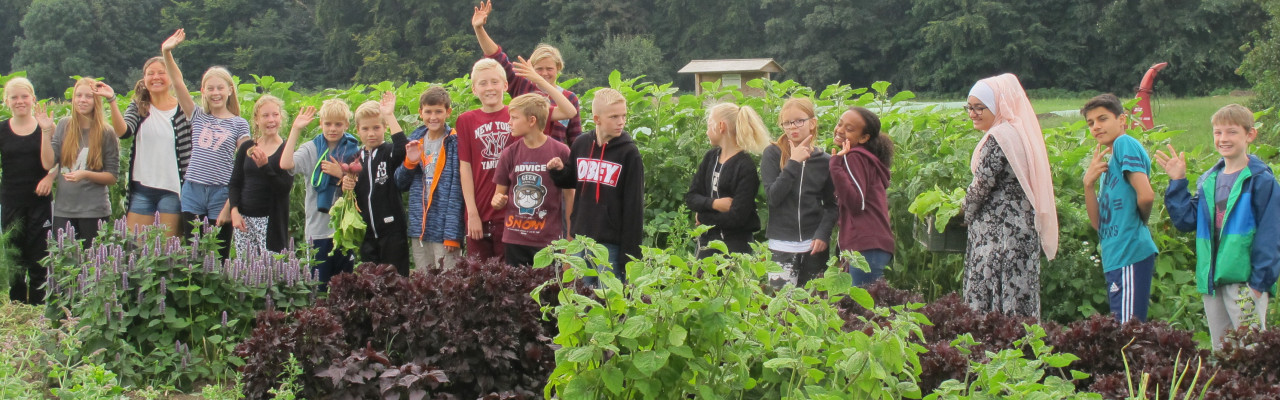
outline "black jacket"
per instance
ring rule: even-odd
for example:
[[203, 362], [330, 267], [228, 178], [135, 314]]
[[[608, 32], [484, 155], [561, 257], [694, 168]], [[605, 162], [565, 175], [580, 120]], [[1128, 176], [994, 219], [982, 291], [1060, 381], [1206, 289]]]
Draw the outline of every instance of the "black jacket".
[[645, 202], [644, 189], [644, 168], [640, 153], [633, 139], [625, 132], [601, 146], [596, 142], [596, 131], [580, 134], [572, 143], [570, 160], [564, 160], [565, 168], [550, 173], [557, 183], [568, 182], [576, 191], [572, 219], [572, 234], [589, 237], [599, 242], [619, 245], [622, 255], [637, 258], [641, 257], [640, 246], [643, 236]]
[[838, 209], [829, 170], [830, 156], [822, 150], [815, 148], [806, 162], [798, 162], [788, 159], [785, 166], [780, 168], [781, 149], [775, 144], [764, 149], [760, 169], [770, 210], [766, 236], [770, 239], [799, 242], [815, 239], [830, 243], [830, 239], [837, 220]]
[[402, 202], [402, 194], [394, 178], [394, 173], [405, 161], [405, 147], [408, 141], [403, 131], [393, 134], [391, 143], [385, 142], [371, 151], [362, 147], [358, 155], [363, 167], [355, 186], [354, 193], [364, 221], [373, 232], [375, 238], [393, 235], [407, 236], [407, 218]]
[[229, 206], [238, 210], [242, 216], [257, 217], [268, 217], [266, 246], [269, 251], [282, 252], [288, 243], [289, 208], [290, 194], [294, 180], [290, 173], [279, 168], [279, 160], [283, 154], [284, 144], [280, 145], [276, 152], [268, 156], [268, 163], [262, 167], [258, 167], [246, 153], [255, 146], [254, 140], [247, 140], [236, 150], [233, 167], [233, 172], [228, 187], [228, 198]]
[[711, 207], [716, 197], [712, 196], [711, 186], [713, 173], [721, 153], [720, 148], [714, 148], [706, 153], [694, 176], [689, 190], [685, 196], [686, 206], [695, 213], [698, 223], [716, 226], [704, 234], [703, 238], [707, 240], [722, 240], [728, 242], [746, 243], [751, 241], [753, 233], [760, 229], [761, 225], [755, 200], [760, 188], [760, 180], [756, 163], [747, 152], [743, 151], [733, 156], [723, 164], [719, 181], [719, 197], [730, 197], [734, 199], [728, 212], [718, 212]]

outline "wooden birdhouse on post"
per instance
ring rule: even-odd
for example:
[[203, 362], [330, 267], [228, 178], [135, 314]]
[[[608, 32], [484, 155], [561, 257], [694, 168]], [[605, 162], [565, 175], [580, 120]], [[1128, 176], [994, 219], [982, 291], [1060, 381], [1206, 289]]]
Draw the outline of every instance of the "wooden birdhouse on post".
[[695, 87], [698, 94], [702, 92], [702, 83], [720, 81], [723, 87], [735, 86], [739, 88], [743, 94], [751, 96], [765, 96], [763, 90], [749, 87], [744, 84], [749, 81], [757, 78], [769, 79], [772, 73], [778, 73], [786, 71], [771, 58], [757, 58], [750, 59], [693, 60], [677, 72], [684, 74], [691, 73], [695, 75]]

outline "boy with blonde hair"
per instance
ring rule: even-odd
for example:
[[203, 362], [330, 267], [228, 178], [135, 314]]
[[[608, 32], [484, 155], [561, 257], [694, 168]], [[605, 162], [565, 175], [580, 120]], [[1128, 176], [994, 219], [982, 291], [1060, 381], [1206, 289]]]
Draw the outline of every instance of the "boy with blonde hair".
[[547, 99], [536, 94], [525, 94], [512, 100], [509, 106], [511, 137], [522, 139], [502, 152], [494, 177], [495, 191], [491, 201], [492, 208], [504, 211], [505, 218], [503, 238], [506, 264], [512, 266], [532, 266], [534, 255], [553, 241], [567, 236], [568, 223], [563, 219], [572, 211], [574, 191], [570, 183], [554, 181], [546, 165], [555, 158], [563, 159], [569, 157], [569, 147], [549, 138], [544, 132], [549, 111]]
[[[500, 259], [505, 255], [502, 235], [505, 230], [502, 211], [493, 208], [489, 200], [495, 194], [494, 177], [500, 155], [508, 146], [511, 133], [509, 109], [503, 104], [503, 96], [507, 89], [506, 73], [498, 62], [487, 58], [476, 62], [471, 72], [472, 91], [480, 100], [481, 108], [461, 114], [456, 121], [456, 132], [458, 136], [459, 167], [462, 191], [466, 209], [467, 254], [483, 260], [496, 257]], [[568, 118], [577, 114], [577, 109], [559, 92], [551, 91], [550, 98], [554, 103], [551, 107], [549, 119]], [[514, 66], [515, 73], [549, 91], [553, 86], [535, 72], [533, 66], [521, 58]], [[544, 131], [552, 129], [546, 120], [538, 120], [545, 124]]]
[[[548, 93], [558, 92], [570, 101], [575, 110], [580, 109], [579, 97], [573, 92], [558, 86], [557, 79], [564, 66], [560, 51], [555, 47], [540, 43], [530, 55], [529, 60], [537, 74], [553, 85], [548, 91], [529, 79], [523, 78], [514, 72], [513, 64], [501, 47], [492, 40], [485, 29], [488, 17], [492, 10], [492, 1], [486, 1], [474, 9], [472, 25], [485, 57], [499, 62], [505, 70], [508, 78], [508, 91], [512, 98], [528, 93], [536, 93], [553, 100]], [[567, 145], [571, 145], [582, 131], [580, 114], [575, 112], [572, 116], [552, 121], [547, 135]]]
[[[362, 167], [345, 176], [343, 182], [343, 190], [354, 190], [358, 209], [367, 227], [360, 249], [360, 259], [365, 262], [394, 265], [401, 275], [407, 276], [409, 272], [409, 250], [407, 244], [407, 227], [400, 189], [392, 178], [396, 168], [404, 163], [407, 139], [394, 114], [396, 96], [394, 92], [388, 91], [383, 94], [381, 102], [367, 101], [359, 106], [355, 114], [356, 128], [363, 145], [358, 154], [358, 161]], [[385, 142], [388, 127], [392, 135], [392, 143]]]
[[324, 102], [318, 112], [322, 133], [299, 146], [298, 141], [302, 131], [318, 115], [315, 107], [307, 107], [300, 112], [293, 123], [280, 160], [280, 168], [293, 174], [302, 176], [305, 181], [306, 192], [304, 204], [306, 217], [305, 238], [316, 250], [314, 267], [322, 283], [326, 283], [337, 273], [353, 271], [351, 255], [343, 253], [331, 256], [334, 246], [332, 238], [334, 231], [330, 226], [329, 210], [337, 196], [343, 173], [340, 163], [347, 163], [355, 158], [359, 149], [359, 140], [346, 132], [352, 116], [349, 106], [342, 99], [331, 99]]
[[1171, 179], [1165, 197], [1165, 203], [1175, 228], [1185, 232], [1196, 231], [1196, 288], [1202, 295], [1213, 348], [1220, 349], [1226, 330], [1245, 325], [1250, 310], [1242, 310], [1241, 303], [1249, 304], [1256, 319], [1251, 321], [1253, 326], [1265, 328], [1269, 298], [1280, 271], [1280, 188], [1271, 169], [1256, 156], [1248, 154], [1248, 147], [1257, 137], [1252, 111], [1233, 103], [1217, 111], [1212, 118], [1214, 145], [1222, 158], [1199, 178], [1194, 196], [1188, 192], [1185, 155], [1168, 146], [1169, 154], [1158, 150], [1155, 157]]
[[[596, 266], [598, 272], [609, 270], [625, 283], [625, 271], [622, 267], [630, 258], [641, 258], [640, 246], [643, 235], [645, 201], [644, 192], [644, 166], [637, 145], [625, 129], [627, 110], [627, 101], [616, 89], [605, 88], [595, 91], [592, 103], [592, 118], [597, 129], [579, 136], [572, 144], [569, 159], [554, 158], [546, 165], [555, 179], [564, 181], [577, 190], [571, 217], [573, 234], [592, 238], [608, 250], [608, 267]], [[587, 283], [594, 284], [598, 278], [588, 276]]]

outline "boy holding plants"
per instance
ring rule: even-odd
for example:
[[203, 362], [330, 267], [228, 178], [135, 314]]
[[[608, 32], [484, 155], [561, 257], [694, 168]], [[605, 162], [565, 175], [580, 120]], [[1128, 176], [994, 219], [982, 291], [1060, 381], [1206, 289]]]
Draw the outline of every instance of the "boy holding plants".
[[295, 175], [301, 175], [306, 181], [306, 190], [304, 208], [306, 215], [305, 237], [316, 250], [315, 265], [323, 289], [332, 276], [342, 272], [352, 272], [353, 266], [350, 255], [341, 252], [331, 257], [335, 244], [333, 240], [334, 230], [330, 225], [329, 210], [337, 196], [340, 182], [344, 175], [341, 165], [352, 160], [359, 149], [359, 140], [346, 132], [351, 116], [349, 106], [342, 99], [331, 99], [324, 102], [318, 112], [322, 133], [298, 147], [299, 135], [318, 113], [314, 107], [307, 107], [300, 112], [293, 124], [280, 160], [280, 168]]
[[410, 250], [416, 269], [454, 267], [464, 234], [462, 221], [464, 206], [458, 172], [457, 135], [450, 131], [447, 120], [452, 111], [450, 95], [443, 87], [433, 86], [421, 95], [419, 114], [423, 124], [410, 134], [404, 163], [396, 171], [395, 178], [400, 188], [409, 192], [408, 234], [411, 238]]
[[[392, 176], [396, 168], [404, 163], [407, 139], [394, 114], [396, 98], [395, 93], [388, 91], [383, 94], [381, 102], [367, 101], [358, 107], [355, 114], [356, 128], [363, 145], [358, 154], [359, 165], [363, 168], [353, 166], [351, 171], [343, 179], [343, 190], [354, 190], [357, 208], [367, 228], [360, 249], [360, 259], [365, 262], [394, 265], [401, 275], [407, 276], [409, 272], [409, 250], [407, 246], [407, 228], [401, 193]], [[387, 143], [385, 139], [388, 127], [392, 134], [392, 143]]]
[[[1123, 323], [1135, 318], [1141, 321], [1146, 321], [1155, 256], [1158, 252], [1147, 224], [1154, 200], [1154, 193], [1150, 184], [1150, 158], [1140, 142], [1126, 134], [1127, 120], [1122, 103], [1113, 94], [1102, 94], [1088, 101], [1081, 110], [1091, 134], [1099, 142], [1084, 177], [1086, 207], [1092, 225], [1098, 232], [1100, 239], [1099, 244], [1111, 310], [1118, 321]], [[1095, 187], [1101, 181], [1101, 188]]]
[[1168, 145], [1169, 154], [1158, 150], [1155, 157], [1171, 179], [1165, 195], [1165, 203], [1174, 226], [1184, 232], [1196, 231], [1196, 275], [1197, 289], [1202, 295], [1213, 348], [1220, 349], [1225, 331], [1242, 326], [1250, 310], [1242, 310], [1241, 304], [1251, 304], [1257, 327], [1265, 328], [1269, 296], [1280, 272], [1280, 189], [1271, 169], [1256, 156], [1248, 154], [1248, 147], [1257, 137], [1252, 111], [1233, 103], [1217, 111], [1212, 117], [1214, 146], [1222, 158], [1199, 178], [1195, 195], [1189, 194], [1186, 176], [1186, 156]]
[[[493, 208], [489, 200], [495, 195], [494, 177], [500, 156], [507, 147], [511, 136], [510, 115], [503, 101], [507, 86], [506, 72], [496, 60], [486, 58], [475, 62], [471, 74], [472, 92], [481, 101], [481, 108], [461, 114], [457, 119], [458, 150], [461, 185], [466, 211], [467, 253], [482, 260], [496, 257], [501, 260], [506, 252], [503, 247], [504, 215], [500, 209]], [[577, 110], [561, 92], [551, 90], [555, 87], [533, 71], [533, 66], [522, 58], [513, 66], [516, 74], [535, 83], [546, 91], [554, 105], [548, 119], [564, 119], [576, 114]]]
[[554, 181], [548, 170], [548, 163], [557, 158], [563, 160], [570, 156], [570, 149], [560, 141], [552, 140], [543, 132], [548, 124], [549, 105], [546, 99], [536, 94], [524, 94], [512, 100], [509, 108], [511, 137], [522, 139], [502, 152], [494, 176], [495, 191], [490, 205], [496, 210], [505, 210], [505, 231], [503, 235], [506, 264], [512, 266], [532, 266], [535, 254], [554, 240], [565, 237], [568, 225], [563, 217], [571, 214], [575, 191], [571, 182]]

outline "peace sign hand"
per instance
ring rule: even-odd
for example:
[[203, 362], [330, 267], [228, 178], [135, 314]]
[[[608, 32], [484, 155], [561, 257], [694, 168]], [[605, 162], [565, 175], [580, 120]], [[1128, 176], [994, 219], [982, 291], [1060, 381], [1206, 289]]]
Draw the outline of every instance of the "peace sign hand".
[[1092, 188], [1100, 178], [1103, 173], [1107, 172], [1108, 168], [1108, 161], [1105, 156], [1111, 154], [1111, 148], [1103, 146], [1100, 144], [1095, 146], [1095, 153], [1092, 158], [1084, 178], [1084, 184], [1086, 188]]

